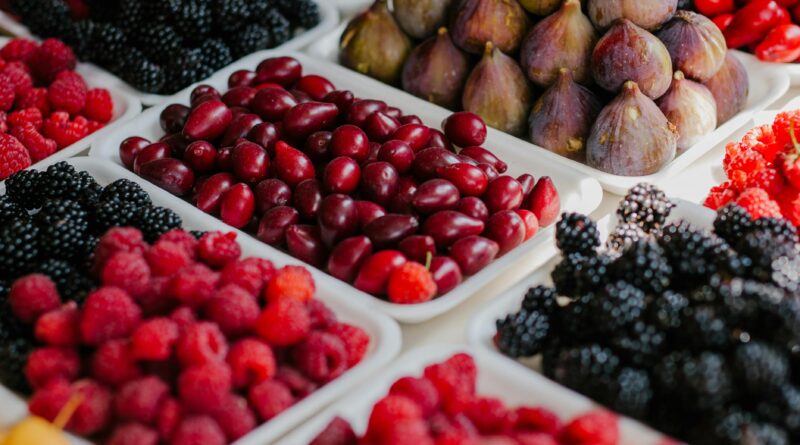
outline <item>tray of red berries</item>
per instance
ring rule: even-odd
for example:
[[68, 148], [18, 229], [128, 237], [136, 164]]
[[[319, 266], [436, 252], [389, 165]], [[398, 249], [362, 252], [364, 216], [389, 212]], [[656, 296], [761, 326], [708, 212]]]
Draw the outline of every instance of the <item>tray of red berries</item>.
[[427, 444], [431, 443], [554, 444], [641, 445], [667, 444], [661, 435], [636, 422], [609, 412], [588, 399], [522, 367], [509, 360], [473, 347], [433, 345], [408, 352], [358, 394], [343, 399], [282, 440], [279, 445], [327, 444], [352, 445], [365, 442], [386, 444], [401, 443]]
[[296, 53], [265, 52], [250, 56], [200, 85], [147, 112], [123, 130], [95, 144], [90, 154], [121, 164], [229, 224], [336, 277], [327, 283], [405, 322], [421, 322], [448, 311], [500, 276], [508, 284], [553, 255], [550, 225], [561, 209], [594, 211], [602, 196], [597, 181], [495, 138], [476, 114], [453, 114], [404, 93], [395, 93], [377, 81], [360, 77], [343, 68]]
[[41, 43], [30, 40], [0, 37], [0, 134], [3, 139], [0, 149], [0, 182], [16, 171], [35, 165], [45, 159], [53, 161], [71, 157], [88, 148], [94, 139], [113, 130], [141, 112], [141, 104], [136, 97], [115, 87], [115, 83], [89, 65], [77, 62], [72, 49], [60, 41], [51, 38]]
[[797, 444], [800, 432], [793, 418], [796, 408], [790, 402], [799, 391], [793, 347], [800, 341], [798, 293], [800, 286], [800, 245], [795, 228], [784, 219], [765, 217], [754, 219], [744, 208], [731, 204], [716, 212], [693, 203], [669, 199], [654, 187], [643, 185], [632, 189], [615, 213], [595, 222], [583, 215], [566, 213], [557, 226], [557, 242], [563, 254], [475, 313], [468, 327], [469, 342], [479, 349], [507, 357], [601, 403], [686, 443], [740, 444], [745, 443]]
[[[25, 380], [8, 385], [29, 396], [28, 401], [0, 386], [0, 429], [21, 420], [27, 411], [51, 421], [70, 400], [80, 399], [65, 429], [92, 442], [113, 445], [136, 443], [204, 444], [209, 445], [271, 443], [388, 363], [399, 352], [401, 335], [397, 324], [386, 315], [376, 314], [323, 284], [314, 270], [270, 256], [268, 248], [237, 235], [219, 221], [202, 214], [149, 183], [136, 185], [133, 174], [108, 162], [84, 157], [53, 165], [41, 177], [82, 186], [78, 199], [52, 198], [28, 219], [15, 209], [17, 194], [34, 178], [30, 171], [11, 187], [13, 202], [3, 195], [2, 218], [16, 218], [8, 225], [30, 235], [14, 255], [31, 261], [32, 249], [50, 240], [56, 247], [75, 242], [79, 231], [91, 231], [105, 220], [119, 221], [136, 206], [148, 207], [137, 210], [132, 226], [115, 226], [96, 237], [92, 255], [75, 265], [93, 284], [77, 293], [57, 274], [24, 272], [9, 283], [2, 279], [5, 309], [0, 319], [1, 355], [8, 360], [26, 350], [27, 357], [19, 369]], [[61, 226], [70, 227], [69, 233], [44, 227], [29, 233], [27, 227], [48, 219], [54, 211], [61, 215]], [[0, 370], [0, 382], [21, 377], [9, 375], [5, 361]], [[108, 206], [117, 208], [117, 216], [105, 214]], [[15, 356], [5, 343], [19, 345]], [[158, 217], [165, 209], [169, 205], [167, 221]], [[2, 243], [5, 250], [8, 230], [3, 229]], [[86, 206], [98, 209], [95, 215], [85, 211]], [[46, 187], [46, 193], [67, 193]]]

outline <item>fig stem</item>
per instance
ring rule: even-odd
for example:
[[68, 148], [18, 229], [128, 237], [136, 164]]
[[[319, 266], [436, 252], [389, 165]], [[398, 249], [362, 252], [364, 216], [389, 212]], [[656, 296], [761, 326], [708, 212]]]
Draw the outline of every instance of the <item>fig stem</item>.
[[437, 34], [440, 36], [446, 35], [448, 33], [448, 29], [447, 28], [443, 26], [438, 29]]
[[494, 47], [494, 46], [493, 42], [489, 41], [487, 41], [485, 45], [484, 54], [484, 56], [489, 56], [492, 54]]

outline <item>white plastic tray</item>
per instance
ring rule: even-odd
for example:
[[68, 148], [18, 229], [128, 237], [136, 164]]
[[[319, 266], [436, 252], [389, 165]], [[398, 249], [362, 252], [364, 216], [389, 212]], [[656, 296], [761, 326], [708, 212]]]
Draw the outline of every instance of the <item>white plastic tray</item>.
[[[301, 33], [287, 42], [273, 49], [288, 51], [298, 50], [319, 39], [338, 25], [339, 21], [339, 15], [337, 10], [330, 0], [317, 0], [321, 16], [321, 22], [315, 27]], [[153, 106], [169, 100], [170, 95], [160, 95], [147, 93], [137, 90], [118, 77], [103, 68], [93, 64], [87, 63], [91, 67], [102, 73], [108, 78], [119, 84], [119, 88], [137, 97], [146, 106]], [[29, 37], [33, 36], [28, 28], [14, 19], [7, 13], [0, 11], [0, 29], [5, 29], [14, 35], [22, 37]]]
[[[411, 305], [400, 305], [387, 302], [366, 294], [343, 282], [327, 276], [327, 282], [403, 322], [414, 323], [425, 321], [444, 313], [461, 303], [494, 280], [502, 277], [504, 283], [509, 285], [549, 259], [555, 252], [552, 241], [552, 227], [543, 230], [533, 238], [496, 261], [444, 296], [426, 303]], [[313, 59], [306, 55], [279, 51], [264, 51], [250, 56], [223, 70], [204, 82], [221, 89], [226, 88], [228, 75], [238, 69], [255, 67], [262, 59], [280, 54], [294, 56], [304, 65], [304, 72], [326, 75], [338, 88], [352, 90], [357, 96], [384, 100], [408, 113], [416, 114], [427, 124], [437, 128], [449, 112], [409, 95], [401, 94], [377, 81], [365, 78], [337, 65]], [[524, 173], [531, 173], [537, 178], [546, 175], [552, 177], [560, 193], [562, 209], [590, 213], [598, 207], [602, 197], [602, 189], [594, 179], [585, 176], [563, 165], [537, 159], [535, 153], [508, 141], [509, 136], [494, 131], [485, 144], [509, 165], [509, 173], [514, 176]], [[93, 144], [90, 155], [109, 159], [120, 165], [118, 150], [120, 142], [133, 134], [156, 140], [163, 133], [158, 124], [159, 113], [169, 104], [165, 103], [146, 111], [124, 128]], [[171, 99], [180, 103], [189, 103], [190, 90], [186, 90]]]
[[[235, 445], [262, 445], [274, 441], [362, 382], [388, 363], [399, 353], [401, 345], [401, 332], [396, 322], [383, 314], [377, 314], [350, 298], [347, 292], [332, 288], [325, 283], [326, 278], [321, 273], [311, 270], [317, 285], [317, 297], [332, 309], [342, 321], [357, 325], [367, 332], [371, 340], [370, 348], [361, 363], [271, 420], [263, 424], [238, 441]], [[229, 227], [217, 220], [200, 212], [188, 203], [175, 199], [172, 195], [149, 183], [143, 181], [142, 186], [151, 197], [155, 205], [166, 206], [177, 212], [183, 218], [184, 228], [209, 231], [230, 231]], [[121, 178], [136, 180], [135, 174], [107, 161], [84, 157], [67, 160], [77, 169], [89, 171], [99, 183], [106, 184]], [[0, 386], [0, 428], [19, 420], [26, 412], [25, 401]], [[279, 267], [289, 263], [297, 265], [297, 261], [287, 261], [286, 255], [275, 255], [275, 251], [241, 234], [237, 239], [241, 246], [243, 257], [253, 256], [270, 259]]]
[[[477, 390], [480, 395], [498, 397], [510, 406], [543, 406], [553, 411], [565, 421], [600, 407], [592, 401], [535, 373], [508, 359], [472, 347], [435, 345], [419, 348], [406, 353], [385, 370], [380, 377], [374, 379], [357, 393], [341, 400], [280, 441], [275, 445], [305, 445], [315, 438], [335, 416], [339, 416], [350, 422], [358, 434], [364, 432], [373, 404], [386, 395], [394, 381], [405, 376], [419, 376], [428, 365], [446, 360], [455, 353], [466, 352], [475, 359], [478, 370]], [[664, 436], [633, 420], [620, 417], [621, 445], [653, 445], [663, 440]]]
[[[72, 157], [89, 148], [92, 142], [96, 139], [112, 132], [122, 124], [141, 113], [142, 104], [135, 96], [121, 89], [103, 73], [91, 64], [79, 63], [75, 70], [83, 76], [89, 88], [99, 87], [108, 89], [112, 97], [114, 104], [113, 119], [105, 127], [65, 148], [58, 151], [49, 157], [33, 165], [34, 168], [45, 161], [57, 161]], [[8, 37], [0, 37], [0, 47], [4, 46], [12, 39]]]
[[790, 63], [774, 63], [761, 61], [752, 54], [748, 53], [744, 53], [748, 59], [750, 59], [755, 62], [763, 65], [769, 69], [781, 72], [785, 72], [789, 78], [792, 86], [796, 86], [800, 85], [800, 62]]
[[371, 0], [332, 0], [332, 3], [344, 14], [353, 14], [358, 13], [365, 9], [372, 3]]
[[[754, 113], [762, 110], [777, 100], [788, 90], [790, 84], [787, 73], [772, 68], [758, 61], [754, 57], [738, 51], [734, 52], [745, 65], [750, 76], [750, 92], [746, 109], [708, 135], [657, 173], [645, 176], [633, 176], [629, 177], [602, 172], [587, 165], [556, 154], [522, 139], [491, 129], [489, 134], [501, 136], [504, 144], [511, 145], [522, 150], [530, 150], [535, 156], [543, 161], [552, 161], [566, 165], [598, 180], [606, 191], [623, 196], [628, 189], [641, 182], [659, 184], [683, 170], [720, 143], [749, 121]], [[314, 57], [338, 63], [339, 43], [340, 37], [345, 28], [343, 24], [308, 48], [307, 52]], [[395, 91], [394, 95], [401, 95], [401, 90], [388, 86]], [[368, 77], [355, 73], [363, 78]]]

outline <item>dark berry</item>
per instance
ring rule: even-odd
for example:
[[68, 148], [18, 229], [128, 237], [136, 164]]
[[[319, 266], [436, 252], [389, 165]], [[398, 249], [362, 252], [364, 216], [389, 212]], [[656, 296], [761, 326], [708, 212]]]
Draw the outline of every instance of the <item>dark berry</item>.
[[596, 249], [600, 244], [599, 232], [596, 223], [587, 216], [576, 213], [564, 213], [556, 226], [556, 239], [557, 245], [564, 255], [575, 253], [580, 253], [586, 255], [594, 253]]
[[662, 226], [675, 206], [673, 202], [666, 197], [665, 193], [656, 187], [650, 184], [641, 183], [630, 189], [617, 210], [617, 215], [620, 221], [624, 223], [634, 223], [640, 225], [647, 233]]

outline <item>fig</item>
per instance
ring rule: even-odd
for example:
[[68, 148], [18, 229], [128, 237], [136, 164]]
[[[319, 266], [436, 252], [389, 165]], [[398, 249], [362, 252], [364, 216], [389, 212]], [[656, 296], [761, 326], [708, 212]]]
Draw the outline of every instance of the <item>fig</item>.
[[457, 108], [460, 96], [469, 71], [469, 62], [466, 54], [454, 45], [446, 28], [440, 28], [437, 35], [428, 39], [413, 50], [406, 61], [402, 74], [402, 86], [404, 90], [416, 96], [447, 108]]
[[443, 26], [446, 22], [448, 9], [454, 0], [394, 0], [393, 3], [395, 18], [405, 32], [412, 37], [418, 39], [424, 39], [434, 34], [439, 27]]
[[599, 86], [611, 92], [618, 92], [626, 81], [635, 81], [643, 93], [652, 99], [656, 99], [665, 93], [670, 85], [673, 72], [672, 63], [669, 52], [662, 42], [652, 34], [626, 19], [621, 19], [612, 26], [609, 30], [598, 42], [593, 52], [591, 65], [593, 77]]
[[596, 27], [600, 29], [606, 29], [612, 25], [615, 20], [622, 18], [627, 19], [647, 30], [655, 30], [672, 18], [676, 11], [678, 0], [589, 0], [587, 7], [589, 17]]
[[462, 102], [465, 110], [477, 114], [490, 126], [511, 134], [520, 135], [525, 132], [525, 122], [531, 106], [532, 94], [526, 78], [516, 61], [502, 52], [490, 42], [486, 42], [484, 57], [473, 70], [469, 77], [465, 86]]
[[535, 84], [541, 87], [548, 87], [556, 81], [560, 69], [565, 68], [572, 70], [574, 79], [580, 83], [586, 84], [590, 82], [590, 66], [592, 51], [597, 41], [598, 37], [592, 24], [582, 12], [580, 0], [566, 0], [558, 12], [545, 18], [534, 26], [525, 38], [520, 51], [522, 67], [529, 79]]
[[531, 142], [558, 154], [577, 161], [586, 162], [586, 141], [592, 126], [601, 108], [601, 103], [589, 89], [574, 82], [570, 69], [562, 68], [557, 82], [547, 89], [534, 105], [529, 119], [530, 137]]
[[704, 82], [711, 78], [720, 68], [724, 62], [727, 46], [723, 34], [714, 22], [704, 16], [694, 12], [681, 10], [657, 33], [657, 37], [664, 43], [671, 55], [674, 69], [682, 71], [686, 77], [700, 82]]
[[717, 106], [717, 124], [721, 125], [726, 122], [745, 108], [749, 94], [749, 78], [746, 69], [740, 60], [730, 51], [727, 52], [722, 66], [717, 73], [703, 84], [711, 91]]
[[716, 129], [717, 123], [717, 107], [713, 96], [706, 86], [685, 78], [684, 72], [677, 71], [674, 75], [672, 85], [666, 94], [657, 100], [657, 104], [666, 117], [676, 128], [678, 133], [677, 152], [681, 154], [700, 141], [703, 137]]
[[603, 109], [594, 124], [587, 143], [587, 162], [590, 166], [612, 174], [626, 176], [639, 176], [652, 174], [658, 171], [675, 157], [677, 142], [677, 131], [651, 99], [644, 95], [635, 82], [629, 81], [624, 84], [621, 94]]
[[548, 15], [556, 11], [561, 3], [561, 0], [519, 0], [519, 2], [525, 9], [531, 13], [536, 15], [543, 16]]
[[516, 53], [529, 27], [530, 22], [525, 11], [517, 0], [462, 0], [459, 4], [451, 26], [452, 38], [458, 46], [469, 53], [481, 54], [486, 44], [491, 41], [497, 48], [508, 54]]
[[387, 0], [376, 0], [370, 9], [360, 14], [350, 21], [341, 37], [340, 46], [340, 63], [356, 71], [390, 84], [395, 84], [399, 81], [403, 65], [411, 49], [411, 42], [408, 36], [402, 31], [389, 10]]

